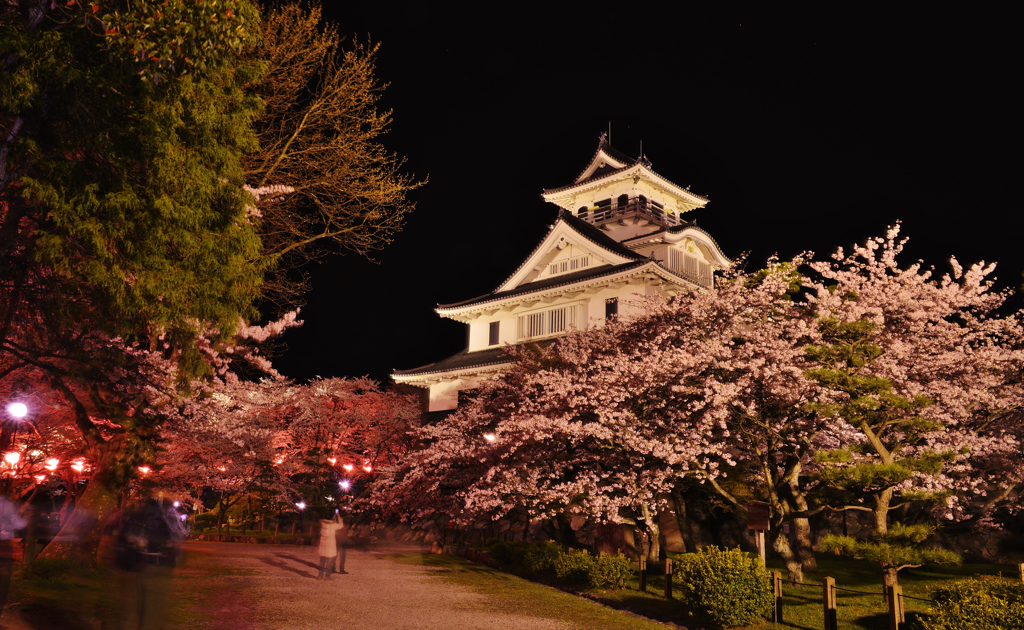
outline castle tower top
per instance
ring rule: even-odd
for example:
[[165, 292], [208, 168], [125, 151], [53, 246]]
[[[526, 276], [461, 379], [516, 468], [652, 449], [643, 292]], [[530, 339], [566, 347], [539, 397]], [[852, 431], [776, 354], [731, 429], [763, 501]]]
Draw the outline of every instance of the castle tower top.
[[555, 204], [579, 218], [600, 228], [619, 241], [651, 231], [680, 225], [683, 221], [680, 215], [687, 211], [705, 206], [709, 200], [674, 183], [655, 172], [650, 161], [643, 155], [632, 158], [611, 146], [603, 132], [599, 139], [598, 147], [589, 163], [571, 185], [545, 190], [541, 194], [544, 200]]

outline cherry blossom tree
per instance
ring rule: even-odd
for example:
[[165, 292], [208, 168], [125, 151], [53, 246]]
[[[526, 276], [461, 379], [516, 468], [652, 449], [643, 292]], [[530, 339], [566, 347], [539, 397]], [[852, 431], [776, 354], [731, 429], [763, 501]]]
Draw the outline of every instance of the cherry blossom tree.
[[[809, 263], [816, 277], [808, 282], [807, 305], [815, 314], [822, 342], [808, 347], [807, 355], [816, 365], [807, 374], [834, 396], [820, 405], [820, 412], [836, 417], [831, 430], [838, 444], [817, 454], [817, 477], [833, 495], [827, 499], [832, 509], [862, 511], [871, 515], [872, 535], [868, 541], [839, 536], [822, 539], [823, 548], [879, 561], [886, 585], [896, 584], [898, 570], [928, 562], [955, 561], [953, 554], [923, 545], [934, 529], [934, 519], [961, 520], [974, 518], [1014, 494], [1021, 480], [1020, 432], [1005, 420], [1024, 405], [1022, 340], [1024, 336], [1018, 312], [1005, 315], [999, 311], [1009, 294], [994, 292], [989, 277], [995, 266], [978, 263], [966, 271], [952, 258], [952, 273], [937, 278], [918, 262], [902, 270], [896, 261], [904, 245], [897, 225], [883, 238], [871, 239], [848, 254], [839, 249], [832, 260]], [[917, 509], [918, 523], [892, 522], [892, 513], [913, 514]]]
[[[481, 388], [474, 401], [442, 421], [417, 433], [423, 445], [382, 478], [371, 501], [390, 513], [423, 521], [443, 515], [462, 521], [503, 517], [518, 509], [533, 517], [571, 516], [637, 524], [651, 542], [657, 540], [657, 513], [686, 479], [701, 481], [742, 512], [749, 500], [767, 500], [771, 508], [772, 546], [785, 560], [793, 580], [814, 567], [809, 517], [826, 510], [862, 510], [874, 515], [874, 544], [827, 537], [826, 548], [865, 555], [869, 547], [891, 554], [880, 560], [889, 584], [900, 566], [926, 560], [948, 560], [950, 554], [921, 547], [933, 517], [975, 522], [1017, 494], [1020, 478], [1021, 328], [1017, 315], [998, 314], [1006, 296], [992, 292], [987, 268], [980, 266], [935, 281], [917, 265], [901, 271], [895, 261], [901, 247], [895, 231], [829, 263], [798, 258], [752, 274], [727, 274], [713, 291], [696, 291], [668, 302], [648, 301], [645, 315], [585, 331], [576, 331], [542, 349], [511, 349], [519, 364]], [[889, 511], [901, 507], [895, 496], [923, 522], [889, 527]], [[781, 526], [788, 521], [795, 531], [796, 551], [792, 550]]]

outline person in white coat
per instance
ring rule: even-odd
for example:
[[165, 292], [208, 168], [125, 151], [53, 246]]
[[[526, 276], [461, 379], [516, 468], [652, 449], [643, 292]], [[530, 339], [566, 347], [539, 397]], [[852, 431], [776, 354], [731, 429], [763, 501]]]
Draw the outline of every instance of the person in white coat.
[[320, 539], [317, 552], [319, 556], [319, 563], [317, 580], [329, 579], [334, 568], [334, 560], [337, 553], [336, 532], [343, 528], [343, 523], [339, 513], [336, 513], [333, 519], [322, 519], [320, 522], [321, 527], [320, 532]]

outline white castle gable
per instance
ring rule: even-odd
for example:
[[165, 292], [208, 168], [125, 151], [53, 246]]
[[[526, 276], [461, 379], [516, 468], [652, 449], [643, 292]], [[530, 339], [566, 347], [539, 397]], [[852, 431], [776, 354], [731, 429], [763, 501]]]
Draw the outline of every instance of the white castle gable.
[[706, 205], [707, 200], [655, 174], [646, 158], [630, 158], [611, 147], [603, 137], [593, 158], [572, 185], [543, 192], [544, 199], [561, 207], [557, 220], [539, 244], [513, 274], [489, 294], [454, 304], [438, 305], [437, 314], [469, 325], [468, 348], [446, 359], [417, 369], [394, 372], [393, 380], [429, 389], [430, 411], [455, 409], [459, 391], [473, 388], [511, 363], [504, 350], [506, 346], [551, 339], [572, 330], [603, 325], [609, 317], [630, 317], [636, 313], [638, 298], [655, 295], [670, 297], [689, 290], [714, 289], [714, 272], [731, 264], [710, 235], [679, 217], [685, 212]]

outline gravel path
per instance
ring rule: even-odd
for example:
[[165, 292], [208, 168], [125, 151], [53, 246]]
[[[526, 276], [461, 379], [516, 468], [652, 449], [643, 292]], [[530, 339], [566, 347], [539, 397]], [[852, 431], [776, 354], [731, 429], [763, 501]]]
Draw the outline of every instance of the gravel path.
[[308, 547], [291, 547], [218, 543], [188, 543], [185, 553], [213, 553], [220, 564], [243, 570], [238, 590], [246, 595], [246, 602], [226, 602], [228, 616], [217, 615], [232, 630], [265, 629], [312, 630], [316, 629], [373, 630], [403, 629], [570, 630], [571, 625], [546, 619], [497, 612], [490, 598], [470, 592], [431, 575], [432, 569], [422, 566], [400, 563], [384, 558], [385, 554], [403, 551], [420, 551], [419, 547], [374, 548], [370, 550], [349, 550], [346, 563], [347, 575], [336, 575], [326, 581], [315, 581], [317, 558]]

